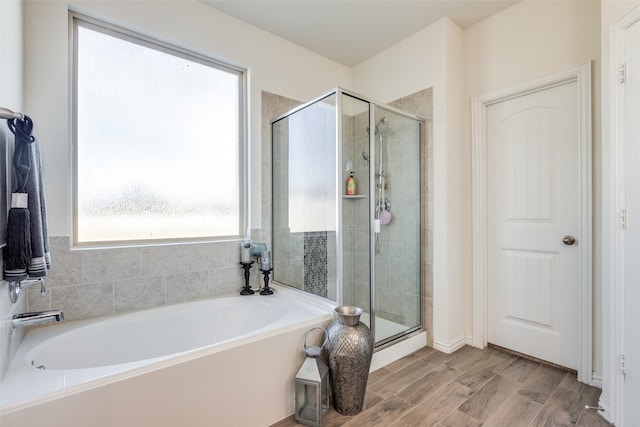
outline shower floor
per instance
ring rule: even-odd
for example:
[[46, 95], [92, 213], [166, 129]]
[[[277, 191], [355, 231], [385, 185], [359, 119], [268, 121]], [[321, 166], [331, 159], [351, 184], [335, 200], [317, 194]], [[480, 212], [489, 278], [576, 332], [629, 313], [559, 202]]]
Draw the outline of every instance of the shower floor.
[[[375, 342], [376, 342], [403, 332], [411, 327], [385, 319], [378, 316], [376, 318], [375, 338]], [[361, 315], [361, 321], [369, 326], [371, 325], [370, 320], [370, 314], [366, 312]]]

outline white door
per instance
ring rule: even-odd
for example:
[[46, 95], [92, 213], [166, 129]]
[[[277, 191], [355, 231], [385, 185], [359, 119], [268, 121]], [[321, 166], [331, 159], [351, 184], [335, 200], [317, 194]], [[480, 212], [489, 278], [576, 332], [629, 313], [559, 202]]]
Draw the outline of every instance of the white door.
[[577, 82], [573, 81], [487, 106], [487, 220], [488, 342], [569, 368], [578, 369], [579, 355], [579, 338], [580, 252], [577, 246], [581, 244], [580, 227], [581, 211], [579, 110]]
[[624, 154], [625, 168], [625, 204], [627, 216], [624, 233], [625, 249], [625, 282], [624, 287], [625, 299], [625, 339], [626, 373], [624, 379], [624, 399], [623, 408], [624, 426], [640, 426], [640, 411], [638, 407], [640, 400], [640, 336], [639, 332], [640, 322], [640, 23], [636, 23], [624, 32], [624, 46], [627, 76], [623, 87], [624, 95], [624, 132], [625, 150]]

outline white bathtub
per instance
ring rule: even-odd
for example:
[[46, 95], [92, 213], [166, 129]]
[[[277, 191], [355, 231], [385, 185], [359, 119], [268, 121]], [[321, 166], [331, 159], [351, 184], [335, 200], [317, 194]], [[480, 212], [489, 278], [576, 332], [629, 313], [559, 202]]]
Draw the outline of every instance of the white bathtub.
[[166, 426], [265, 426], [293, 414], [293, 378], [304, 358], [302, 343], [304, 332], [314, 325], [326, 325], [331, 319], [332, 306], [322, 299], [277, 286], [273, 296], [258, 295], [215, 299], [158, 308], [95, 320], [68, 322], [31, 330], [25, 336], [0, 386], [0, 423], [3, 427], [18, 426]]

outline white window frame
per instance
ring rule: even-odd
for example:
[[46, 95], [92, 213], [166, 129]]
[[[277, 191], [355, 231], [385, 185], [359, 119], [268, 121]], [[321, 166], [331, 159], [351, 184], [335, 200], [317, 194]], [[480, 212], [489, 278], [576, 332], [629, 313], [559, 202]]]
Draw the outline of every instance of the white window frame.
[[[249, 188], [249, 155], [248, 132], [248, 97], [247, 82], [248, 70], [244, 67], [214, 58], [207, 54], [198, 53], [192, 50], [167, 43], [156, 38], [123, 28], [73, 11], [69, 11], [71, 90], [71, 150], [72, 180], [71, 184], [72, 240], [73, 247], [93, 247], [108, 246], [113, 247], [139, 245], [143, 246], [161, 244], [212, 241], [226, 241], [239, 239], [244, 235], [249, 226], [249, 203], [250, 199]], [[77, 131], [78, 121], [77, 100], [78, 92], [78, 29], [79, 25], [150, 48], [198, 62], [227, 71], [237, 72], [240, 76], [239, 99], [239, 188], [240, 192], [238, 234], [234, 236], [205, 236], [194, 238], [166, 238], [143, 240], [126, 240], [78, 242], [78, 160], [77, 156], [78, 138]]]

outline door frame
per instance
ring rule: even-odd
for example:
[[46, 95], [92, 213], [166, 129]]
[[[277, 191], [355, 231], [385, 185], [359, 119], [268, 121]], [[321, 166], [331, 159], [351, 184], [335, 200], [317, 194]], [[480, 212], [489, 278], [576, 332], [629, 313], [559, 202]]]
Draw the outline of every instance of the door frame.
[[625, 208], [625, 199], [626, 191], [624, 186], [626, 175], [624, 168], [625, 136], [623, 131], [625, 110], [624, 103], [624, 87], [619, 83], [618, 64], [625, 62], [625, 50], [624, 39], [626, 30], [640, 21], [640, 7], [636, 7], [626, 14], [609, 28], [610, 36], [609, 78], [608, 82], [611, 96], [610, 100], [609, 131], [610, 147], [608, 151], [608, 162], [602, 164], [605, 168], [603, 175], [609, 177], [608, 193], [611, 195], [604, 201], [603, 232], [605, 239], [605, 253], [609, 252], [609, 257], [604, 260], [606, 267], [603, 275], [611, 285], [603, 289], [603, 378], [604, 388], [598, 405], [605, 409], [603, 416], [609, 421], [622, 426], [624, 411], [624, 374], [620, 368], [619, 355], [625, 354], [626, 315], [625, 310], [625, 238], [624, 231], [620, 229], [618, 213]]
[[572, 82], [577, 82], [576, 100], [579, 106], [578, 128], [580, 143], [579, 147], [580, 153], [579, 165], [580, 171], [580, 220], [579, 269], [580, 281], [578, 301], [579, 329], [578, 380], [587, 384], [592, 385], [592, 288], [592, 145], [591, 104], [591, 60], [574, 67], [505, 89], [476, 97], [471, 99], [472, 125], [472, 190], [473, 268], [472, 285], [473, 289], [472, 302], [473, 313], [472, 346], [480, 348], [486, 347], [488, 342], [488, 261], [487, 251], [488, 235], [487, 199], [488, 195], [487, 180], [487, 108], [491, 105]]

